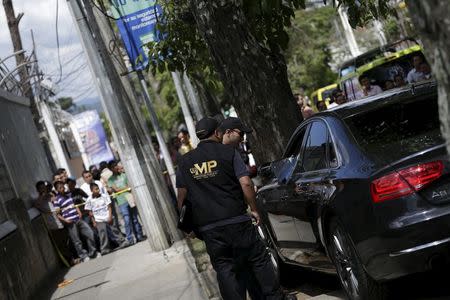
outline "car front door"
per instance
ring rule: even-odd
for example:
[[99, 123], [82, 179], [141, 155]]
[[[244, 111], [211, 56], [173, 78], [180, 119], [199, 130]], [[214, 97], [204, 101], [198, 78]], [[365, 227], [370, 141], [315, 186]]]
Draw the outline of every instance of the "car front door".
[[[267, 214], [278, 242], [282, 244], [286, 242], [288, 243], [299, 240], [291, 209], [288, 204], [293, 189], [286, 188], [290, 185], [289, 179], [291, 178], [292, 170], [285, 172], [286, 168], [279, 164], [279, 162], [274, 162], [273, 166], [281, 169], [282, 171], [278, 172], [275, 170], [278, 176], [271, 184], [265, 186], [262, 193], [259, 194], [259, 201], [263, 203], [264, 208]], [[287, 150], [281, 163], [288, 164], [287, 169], [289, 169], [291, 163], [294, 162], [292, 169], [296, 168], [296, 164], [301, 147], [304, 142], [304, 137], [308, 126], [306, 126], [298, 131], [288, 145]]]

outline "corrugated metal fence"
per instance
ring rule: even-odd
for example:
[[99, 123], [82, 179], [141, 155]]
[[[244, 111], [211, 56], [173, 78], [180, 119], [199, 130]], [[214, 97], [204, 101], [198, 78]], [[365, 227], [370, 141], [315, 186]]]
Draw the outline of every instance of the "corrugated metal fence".
[[[35, 126], [33, 122], [28, 99], [11, 94], [0, 89], [0, 201], [3, 203], [13, 198], [18, 198], [23, 200], [27, 208], [31, 208], [31, 199], [37, 195], [34, 186], [38, 180], [51, 180], [51, 175], [50, 168], [47, 160]], [[0, 223], [5, 220], [7, 214], [4, 210], [0, 208]]]

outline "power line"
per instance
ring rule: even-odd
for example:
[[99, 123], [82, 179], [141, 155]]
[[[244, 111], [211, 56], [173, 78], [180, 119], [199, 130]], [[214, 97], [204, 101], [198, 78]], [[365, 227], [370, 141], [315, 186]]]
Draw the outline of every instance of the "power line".
[[111, 16], [95, 3], [95, 0], [91, 0], [91, 2], [102, 14], [108, 18], [113, 20], [116, 21], [121, 19], [119, 18], [115, 18], [112, 16]]
[[73, 84], [71, 85], [69, 84], [60, 88], [60, 92], [64, 91], [64, 92], [68, 93], [67, 92], [71, 93], [76, 92], [80, 92], [80, 90], [84, 90], [87, 88], [92, 87], [93, 82], [89, 82], [87, 83], [75, 86]]
[[59, 78], [56, 83], [58, 83], [61, 81], [62, 77], [62, 66], [60, 54], [59, 32], [58, 29], [59, 10], [59, 2], [60, 1], [56, 0], [56, 18], [55, 22], [56, 38], [57, 48], [57, 52], [59, 67]]
[[[67, 66], [67, 65], [71, 64], [74, 60], [80, 57], [85, 52], [81, 51], [66, 61], [63, 62], [63, 65]], [[59, 70], [55, 70], [57, 71], [51, 71], [47, 72], [46, 76], [53, 77], [60, 76], [56, 74], [59, 73]], [[85, 61], [84, 59], [80, 61], [84, 63], [85, 63]], [[62, 78], [61, 82], [63, 80]]]
[[[64, 74], [60, 81], [60, 83], [64, 81], [68, 78], [74, 74], [76, 74], [82, 71], [84, 71], [87, 65], [85, 61], [79, 65], [75, 67], [67, 73]], [[58, 75], [53, 75], [51, 74], [46, 76], [52, 77], [56, 77]]]
[[95, 88], [95, 86], [91, 86], [91, 87], [83, 91], [77, 95], [71, 98], [75, 99], [74, 100], [74, 102], [77, 98], [78, 99], [85, 97], [88, 94], [92, 93]]

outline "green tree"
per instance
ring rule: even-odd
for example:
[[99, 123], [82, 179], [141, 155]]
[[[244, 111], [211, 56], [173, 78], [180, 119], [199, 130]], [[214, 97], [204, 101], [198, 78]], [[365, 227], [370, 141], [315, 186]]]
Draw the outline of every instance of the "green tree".
[[57, 99], [57, 101], [60, 106], [62, 110], [66, 110], [70, 108], [74, 105], [72, 97], [61, 97]]
[[329, 6], [307, 11], [301, 10], [296, 11], [292, 25], [288, 32], [290, 39], [289, 46], [285, 54], [291, 87], [295, 90], [300, 87], [305, 87], [308, 92], [332, 83], [336, 80], [336, 75], [329, 66], [331, 58], [331, 54], [328, 46], [333, 32], [333, 24], [332, 22], [335, 17], [335, 9]]
[[[155, 111], [160, 125], [166, 136], [176, 135], [178, 125], [184, 121], [179, 102], [177, 96], [175, 87], [170, 75], [169, 72], [163, 72], [150, 79], [152, 82], [152, 99]], [[144, 104], [142, 109], [147, 122], [150, 128], [152, 128], [148, 112]]]
[[[195, 0], [168, 0], [163, 3], [165, 20], [158, 27], [163, 34], [161, 43], [149, 45], [152, 71], [161, 71], [167, 70], [186, 70], [190, 73], [194, 70], [204, 71], [212, 66], [223, 84], [227, 99], [236, 109], [239, 115], [254, 129], [252, 142], [256, 157], [260, 162], [272, 160], [279, 157], [292, 132], [301, 119], [294, 101], [287, 74], [287, 68], [282, 51], [287, 48], [289, 40], [286, 30], [290, 25], [297, 8], [305, 8], [305, 0], [239, 0], [217, 1]], [[342, 0], [337, 3], [348, 5], [351, 25], [364, 25], [372, 18], [377, 18], [389, 12], [388, 0], [368, 0], [362, 1]]]
[[108, 139], [108, 141], [112, 141], [112, 137], [111, 126], [109, 120], [106, 115], [105, 112], [101, 112], [100, 115], [100, 119], [106, 134]]

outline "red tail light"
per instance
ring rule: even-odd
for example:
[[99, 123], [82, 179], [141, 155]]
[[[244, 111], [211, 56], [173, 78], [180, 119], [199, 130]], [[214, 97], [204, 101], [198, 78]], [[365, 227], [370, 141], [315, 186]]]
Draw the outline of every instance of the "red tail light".
[[441, 160], [433, 162], [422, 164], [398, 171], [384, 176], [375, 180], [371, 184], [371, 193], [373, 201], [376, 203], [398, 198], [412, 193], [421, 189], [428, 184], [437, 179], [442, 175], [444, 165]]

